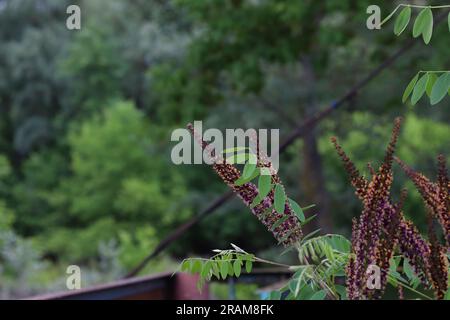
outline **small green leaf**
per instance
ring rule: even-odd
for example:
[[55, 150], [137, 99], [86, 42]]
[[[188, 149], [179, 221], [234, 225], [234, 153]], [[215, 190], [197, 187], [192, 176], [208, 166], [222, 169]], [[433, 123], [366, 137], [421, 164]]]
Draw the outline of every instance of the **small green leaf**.
[[212, 265], [212, 273], [216, 278], [220, 280], [220, 274], [219, 265], [216, 260]]
[[[431, 9], [429, 8], [425, 8], [420, 12], [415, 21], [413, 29], [413, 37], [416, 38], [420, 36], [424, 31], [427, 27], [427, 23], [429, 23], [429, 17]], [[431, 15], [432, 17], [432, 12]]]
[[425, 22], [424, 30], [423, 28], [422, 35], [423, 39], [425, 43], [425, 44], [429, 44], [430, 41], [432, 37], [433, 29], [433, 23], [434, 25], [433, 18], [433, 14], [431, 9], [429, 7], [427, 11], [426, 9], [425, 19], [424, 24]]
[[411, 100], [411, 103], [414, 105], [419, 101], [425, 92], [426, 90], [426, 86], [428, 79], [428, 73], [425, 73], [418, 81], [414, 88]]
[[265, 198], [270, 191], [272, 187], [272, 183], [271, 185], [272, 180], [272, 176], [268, 175], [260, 175], [258, 181], [258, 188], [259, 192], [258, 196], [262, 198], [262, 199]]
[[279, 213], [284, 213], [286, 200], [286, 194], [285, 196], [284, 188], [279, 184], [277, 184], [275, 188], [274, 201], [274, 206], [275, 210]]
[[248, 178], [246, 179], [242, 179], [242, 177], [235, 181], [235, 185], [240, 186], [251, 181], [256, 178], [259, 174], [259, 171], [257, 170], [255, 170], [253, 174]]
[[212, 268], [212, 264], [211, 261], [207, 261], [203, 266], [201, 272], [201, 277], [205, 279], [206, 279], [210, 276], [209, 275]]
[[236, 277], [239, 277], [241, 273], [241, 261], [239, 260], [235, 260], [233, 265], [234, 273]]
[[247, 179], [252, 176], [254, 172], [256, 169], [256, 163], [251, 163], [250, 161], [246, 163], [243, 170], [242, 177], [245, 179]]
[[202, 267], [202, 262], [199, 260], [193, 260], [191, 266], [191, 273], [197, 274], [195, 273], [201, 273]]
[[228, 274], [229, 276], [233, 276], [234, 275], [234, 271], [233, 264], [231, 261], [226, 262], [228, 263]]
[[220, 273], [222, 277], [222, 279], [226, 279], [226, 278], [228, 274], [228, 269], [229, 265], [227, 261], [221, 261], [220, 264]]
[[258, 195], [253, 199], [253, 200], [251, 204], [250, 203], [250, 208], [254, 208], [255, 207], [261, 203], [263, 199]]
[[414, 278], [415, 276], [411, 266], [406, 259], [403, 262], [403, 271], [408, 278], [410, 280]]
[[251, 260], [246, 260], [245, 264], [245, 268], [247, 273], [250, 273], [252, 269], [252, 264], [253, 264]]
[[399, 36], [406, 28], [410, 20], [412, 11], [410, 7], [405, 7], [401, 12], [397, 18], [395, 23], [394, 30], [395, 35]]
[[240, 186], [251, 181], [259, 175], [259, 170], [257, 170], [256, 163], [251, 163], [250, 161], [245, 164], [242, 175], [241, 176], [238, 180], [236, 180], [234, 184], [238, 186]]
[[326, 294], [327, 294], [325, 290], [321, 290], [315, 293], [311, 296], [310, 300], [324, 300], [326, 296]]
[[182, 263], [181, 267], [181, 271], [184, 272], [189, 272], [189, 271], [191, 267], [191, 261], [189, 260], [184, 260]]
[[300, 221], [300, 222], [304, 222], [305, 221], [305, 217], [302, 209], [295, 201], [289, 198], [288, 199], [289, 203], [292, 209], [295, 213]]
[[432, 89], [435, 83], [438, 78], [435, 73], [429, 73], [429, 75], [426, 87], [426, 92], [428, 97], [432, 97], [431, 96]]
[[411, 285], [414, 289], [418, 289], [416, 288], [421, 284], [421, 280], [417, 277], [414, 277], [411, 281]]
[[412, 92], [418, 80], [419, 76], [419, 74], [416, 74], [415, 76], [410, 82], [406, 88], [403, 95], [402, 102], [403, 103], [405, 103], [407, 99], [408, 99]]
[[434, 105], [438, 103], [444, 98], [447, 93], [449, 89], [449, 83], [450, 73], [443, 73], [437, 80], [432, 89], [430, 101], [432, 105]]
[[242, 256], [242, 259], [245, 261], [253, 261], [254, 257], [254, 255], [252, 254], [247, 254], [249, 253], [245, 254]]
[[390, 267], [395, 270], [397, 269], [400, 263], [400, 257], [392, 257], [389, 262], [390, 263]]

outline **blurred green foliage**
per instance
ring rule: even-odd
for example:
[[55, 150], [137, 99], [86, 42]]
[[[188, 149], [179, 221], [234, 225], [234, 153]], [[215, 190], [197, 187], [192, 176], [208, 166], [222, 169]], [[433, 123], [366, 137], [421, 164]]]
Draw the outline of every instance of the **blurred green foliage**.
[[[259, 286], [252, 284], [242, 284], [236, 283], [234, 286], [234, 298], [240, 300], [250, 300], [259, 299], [257, 292]], [[230, 294], [230, 288], [229, 284], [215, 283], [210, 283], [209, 288], [211, 295], [215, 298], [221, 300], [227, 300], [233, 298]]]

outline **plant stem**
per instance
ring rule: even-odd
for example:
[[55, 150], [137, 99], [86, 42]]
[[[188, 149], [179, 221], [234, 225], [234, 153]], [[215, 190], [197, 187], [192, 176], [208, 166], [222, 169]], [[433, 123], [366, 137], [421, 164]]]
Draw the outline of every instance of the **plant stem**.
[[417, 72], [420, 74], [421, 73], [449, 73], [450, 71], [450, 70], [437, 70], [435, 71], [432, 70], [428, 71], [421, 71]]
[[257, 262], [269, 264], [278, 266], [290, 269], [291, 267], [291, 266], [284, 264], [279, 263], [267, 260], [256, 257], [254, 257], [254, 261]]
[[427, 9], [425, 8], [435, 9], [439, 9], [450, 8], [450, 5], [441, 5], [433, 6], [419, 5], [401, 4], [399, 6], [407, 7], [418, 8]]

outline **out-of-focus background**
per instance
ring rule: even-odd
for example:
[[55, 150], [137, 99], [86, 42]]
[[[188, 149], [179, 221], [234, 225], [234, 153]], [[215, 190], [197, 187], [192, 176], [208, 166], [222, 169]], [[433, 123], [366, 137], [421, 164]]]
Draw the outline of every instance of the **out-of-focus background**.
[[[170, 159], [172, 130], [194, 120], [203, 120], [204, 128], [279, 128], [282, 141], [298, 125], [312, 115], [328, 106], [411, 38], [410, 32], [398, 38], [392, 34], [392, 22], [380, 31], [366, 29], [366, 9], [371, 3], [380, 5], [384, 16], [394, 9], [397, 2], [366, 0], [313, 1], [283, 0], [133, 0], [95, 0], [77, 1], [55, 0], [0, 0], [0, 299], [17, 298], [65, 290], [67, 265], [81, 266], [83, 287], [120, 279], [142, 261], [168, 233], [196, 215], [228, 189], [206, 165], [175, 166]], [[448, 155], [450, 130], [449, 97], [433, 108], [425, 98], [414, 107], [401, 103], [402, 92], [418, 70], [440, 70], [450, 67], [448, 25], [436, 27], [430, 47], [419, 43], [301, 139], [292, 144], [280, 159], [280, 172], [290, 196], [302, 205], [317, 204], [306, 215], [319, 214], [309, 228], [349, 236], [352, 217], [359, 215], [361, 207], [348, 183], [344, 170], [329, 141], [329, 137], [336, 134], [363, 173], [369, 160], [375, 167], [382, 159], [394, 118], [400, 115], [406, 117], [396, 153], [406, 162], [434, 179], [436, 155], [440, 152]], [[282, 249], [239, 200], [233, 199], [189, 230], [141, 270], [139, 276], [174, 270], [184, 257], [210, 255], [212, 249], [227, 248], [233, 243], [262, 257], [288, 262], [295, 258], [288, 254], [280, 256]], [[405, 185], [410, 191], [404, 213], [422, 229], [426, 228], [425, 211], [418, 194], [396, 167], [394, 198]], [[77, 3], [81, 9], [81, 30], [68, 30], [66, 7]], [[256, 285], [239, 285], [236, 289], [237, 298], [256, 297]], [[215, 298], [227, 297], [227, 288], [218, 283], [210, 288]]]

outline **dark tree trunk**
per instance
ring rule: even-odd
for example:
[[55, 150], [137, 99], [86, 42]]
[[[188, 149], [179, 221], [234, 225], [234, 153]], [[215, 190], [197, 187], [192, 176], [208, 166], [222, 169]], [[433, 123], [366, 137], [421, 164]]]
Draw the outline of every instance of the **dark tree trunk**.
[[[317, 141], [317, 132], [318, 128], [314, 128], [303, 137], [303, 147], [301, 151], [301, 156], [303, 167], [301, 171], [302, 175], [300, 178], [303, 192], [303, 198], [310, 204], [315, 204], [313, 211], [318, 216], [306, 226], [306, 232], [311, 232], [321, 228], [321, 234], [332, 232], [332, 222], [330, 198], [325, 186], [325, 179], [323, 173], [322, 160], [318, 150]], [[314, 68], [309, 57], [303, 57], [302, 62], [304, 74], [305, 82], [308, 86], [309, 92], [308, 102], [304, 109], [303, 116], [307, 117], [316, 112], [318, 108], [316, 86], [315, 88], [316, 78]]]
[[[330, 199], [327, 191], [325, 187], [325, 180], [324, 178], [321, 157], [318, 151], [317, 142], [317, 137], [314, 129], [305, 136], [301, 156], [303, 163], [302, 174], [300, 178], [303, 193], [299, 199], [303, 199], [303, 203], [317, 205], [310, 211], [317, 214], [317, 217], [306, 226], [307, 231], [311, 232], [319, 228], [323, 231], [320, 233], [328, 233], [332, 231], [332, 224], [330, 203]], [[306, 213], [308, 216], [308, 211]]]

